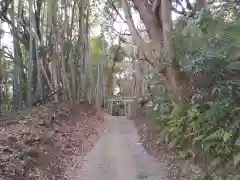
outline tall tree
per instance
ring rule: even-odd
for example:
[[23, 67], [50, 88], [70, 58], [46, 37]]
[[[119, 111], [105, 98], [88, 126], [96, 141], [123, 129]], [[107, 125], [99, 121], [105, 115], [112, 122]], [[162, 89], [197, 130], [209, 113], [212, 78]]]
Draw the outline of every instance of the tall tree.
[[[121, 0], [122, 5], [125, 15], [128, 26], [132, 36], [133, 40], [137, 46], [139, 46], [142, 53], [145, 54], [146, 59], [149, 63], [153, 65], [157, 72], [160, 73], [165, 80], [166, 85], [170, 91], [174, 94], [176, 100], [184, 103], [188, 102], [191, 95], [188, 83], [189, 82], [188, 77], [186, 73], [182, 71], [175, 54], [174, 46], [172, 40], [172, 33], [173, 29], [172, 18], [172, 1], [156, 0], [151, 3], [144, 0], [131, 0], [131, 1], [138, 13], [145, 27], [150, 43], [146, 43], [142, 38], [139, 32], [135, 26], [132, 16], [132, 9], [130, 3], [126, 0]], [[201, 7], [204, 7], [205, 3], [201, 2]]]
[[[70, 1], [62, 0], [47, 1], [39, 0], [34, 1], [30, 0], [22, 0], [18, 1], [11, 0], [7, 1], [1, 1], [0, 18], [2, 22], [7, 23], [10, 27], [13, 38], [13, 48], [14, 52], [3, 52], [13, 57], [13, 78], [9, 77], [13, 84], [13, 108], [21, 108], [25, 106], [30, 106], [40, 100], [53, 95], [56, 102], [60, 99], [59, 92], [63, 92], [61, 97], [70, 101], [72, 107], [76, 101], [82, 99], [91, 102], [95, 99], [94, 89], [96, 88], [96, 84], [92, 83], [98, 78], [92, 75], [92, 65], [90, 47], [90, 19], [92, 15], [91, 6], [92, 2], [90, 0], [78, 1], [74, 0]], [[99, 96], [102, 97], [102, 91]], [[99, 82], [102, 83], [101, 78]]]

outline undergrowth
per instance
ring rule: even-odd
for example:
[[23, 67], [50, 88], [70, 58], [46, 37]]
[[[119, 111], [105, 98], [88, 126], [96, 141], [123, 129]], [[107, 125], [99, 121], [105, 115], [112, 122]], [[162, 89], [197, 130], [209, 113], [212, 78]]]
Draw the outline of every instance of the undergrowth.
[[[240, 65], [239, 56], [235, 53], [234, 49], [238, 51], [240, 46], [239, 30], [240, 26], [239, 22], [235, 22], [227, 23], [212, 17], [208, 11], [202, 10], [194, 19], [188, 20], [186, 28], [179, 34], [176, 33], [174, 38], [178, 59], [184, 70], [196, 74], [208, 74], [200, 87], [193, 87], [194, 94], [191, 103], [186, 108], [172, 101], [171, 95], [167, 91], [163, 84], [159, 75], [155, 74], [150, 75], [149, 85], [151, 83], [151, 89], [154, 95], [154, 101], [149, 104], [148, 117], [156, 122], [160, 128], [158, 139], [158, 143], [162, 143], [167, 144], [169, 148], [176, 149], [181, 157], [185, 159], [195, 159], [202, 163], [208, 172], [215, 171], [219, 171], [223, 179], [234, 180], [240, 179], [240, 89], [239, 75], [240, 69]], [[204, 99], [207, 95], [212, 97], [209, 99]]]

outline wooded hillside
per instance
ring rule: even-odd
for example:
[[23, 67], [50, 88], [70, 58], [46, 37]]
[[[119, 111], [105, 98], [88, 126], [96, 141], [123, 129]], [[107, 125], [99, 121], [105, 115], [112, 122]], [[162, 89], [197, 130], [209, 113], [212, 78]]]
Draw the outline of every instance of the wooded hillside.
[[0, 117], [4, 118], [16, 110], [30, 109], [49, 102], [56, 103], [64, 101], [68, 102], [70, 111], [79, 103], [88, 103], [99, 109], [106, 106], [108, 97], [116, 96], [135, 96], [138, 100], [133, 106], [134, 115], [142, 115], [155, 122], [159, 132], [158, 143], [177, 151], [182, 158], [195, 160], [205, 168], [206, 172], [219, 171], [223, 179], [236, 180], [240, 178], [239, 172], [240, 168], [240, 77], [240, 2], [235, 0], [198, 0], [194, 1], [186, 0], [86, 0], [79, 1], [73, 0], [1, 0], [0, 6]]

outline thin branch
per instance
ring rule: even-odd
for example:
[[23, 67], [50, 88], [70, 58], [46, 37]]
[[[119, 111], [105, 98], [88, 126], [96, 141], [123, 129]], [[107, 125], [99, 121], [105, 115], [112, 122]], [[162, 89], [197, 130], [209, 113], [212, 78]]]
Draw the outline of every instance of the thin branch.
[[113, 0], [108, 0], [108, 1], [111, 5], [112, 7], [118, 15], [123, 21], [125, 24], [126, 22], [125, 18], [123, 18], [123, 17], [118, 10], [114, 4]]
[[116, 30], [113, 26], [109, 25], [106, 25], [106, 27], [108, 27], [115, 31], [119, 36], [131, 36], [131, 35], [130, 31], [128, 34], [125, 30], [123, 33]]
[[136, 45], [139, 46], [140, 49], [143, 54], [147, 57], [146, 60], [152, 64], [153, 64], [154, 60], [153, 54], [152, 53], [153, 49], [145, 42], [142, 39], [134, 24], [130, 10], [129, 6], [128, 5], [126, 0], [122, 0], [122, 4], [125, 15], [132, 37], [133, 40]]
[[6, 57], [4, 58], [8, 58], [13, 59], [13, 57], [11, 51], [7, 48], [9, 47], [3, 46], [1, 50], [0, 48], [0, 55]]
[[193, 7], [190, 2], [189, 0], [185, 0], [186, 6], [189, 10], [194, 11]]
[[186, 15], [186, 14], [185, 10], [182, 9], [181, 11], [174, 7], [172, 7], [172, 11], [173, 11], [178, 14], [185, 15]]

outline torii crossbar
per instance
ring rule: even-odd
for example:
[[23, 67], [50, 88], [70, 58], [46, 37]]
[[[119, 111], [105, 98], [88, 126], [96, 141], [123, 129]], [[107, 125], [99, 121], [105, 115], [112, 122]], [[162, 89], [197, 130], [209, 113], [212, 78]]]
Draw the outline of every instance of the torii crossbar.
[[115, 97], [117, 98], [112, 98], [108, 99], [107, 108], [108, 111], [112, 116], [113, 112], [113, 106], [114, 102], [122, 102], [124, 105], [124, 115], [127, 116], [131, 116], [132, 112], [132, 108], [131, 105], [134, 104], [132, 103], [136, 101], [136, 97]]

